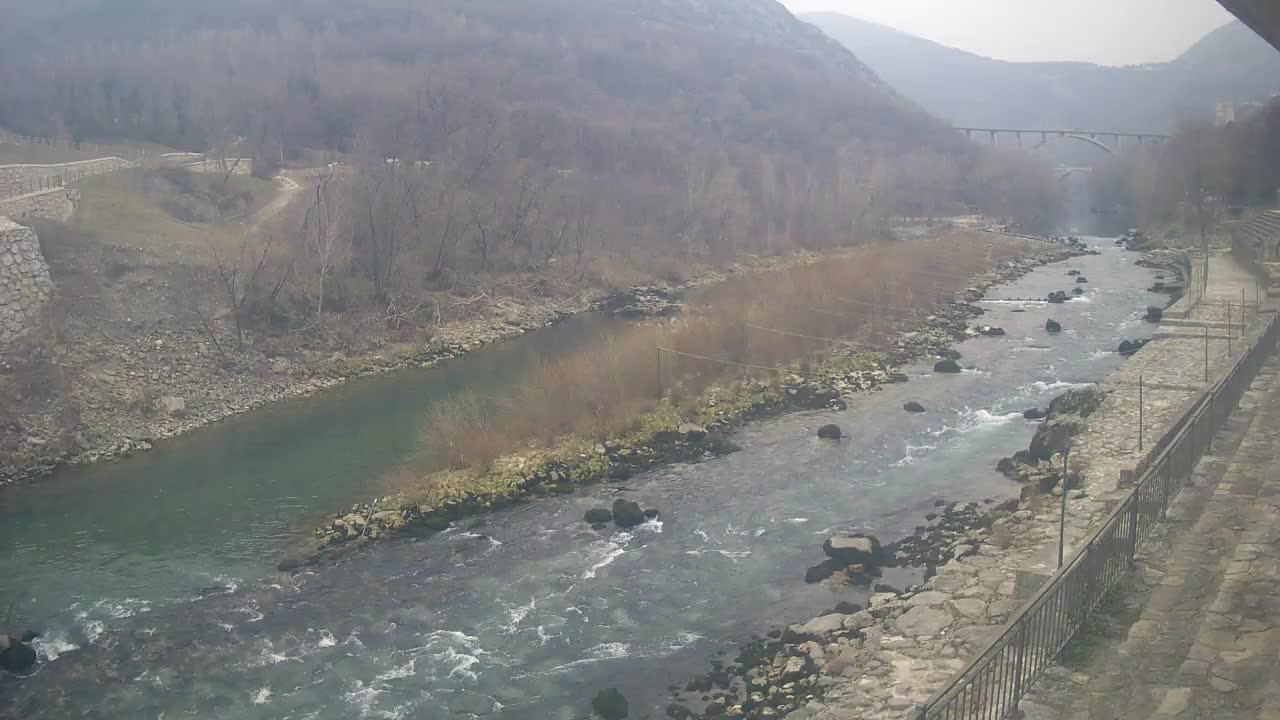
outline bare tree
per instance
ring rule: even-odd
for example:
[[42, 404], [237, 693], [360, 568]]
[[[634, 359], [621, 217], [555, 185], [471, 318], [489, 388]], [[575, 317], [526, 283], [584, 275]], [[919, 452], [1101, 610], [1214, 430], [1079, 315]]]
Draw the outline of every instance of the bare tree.
[[323, 317], [326, 281], [336, 264], [345, 259], [350, 251], [352, 239], [349, 190], [336, 175], [332, 167], [317, 183], [313, 200], [304, 217], [304, 234], [310, 252], [314, 254], [317, 264], [318, 285], [316, 295], [316, 317], [318, 322]]

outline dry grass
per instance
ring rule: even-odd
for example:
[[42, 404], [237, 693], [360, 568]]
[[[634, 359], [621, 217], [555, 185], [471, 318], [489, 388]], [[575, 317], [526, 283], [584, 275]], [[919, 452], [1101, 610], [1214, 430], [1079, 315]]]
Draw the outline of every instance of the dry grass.
[[679, 321], [638, 325], [582, 351], [536, 368], [507, 398], [489, 402], [467, 394], [436, 409], [423, 435], [424, 448], [454, 467], [486, 470], [495, 459], [523, 448], [549, 448], [570, 436], [598, 439], [632, 430], [664, 398], [690, 411], [709, 386], [731, 383], [745, 376], [777, 376], [770, 368], [794, 366], [803, 372], [837, 349], [866, 350], [884, 348], [897, 326], [967, 286], [972, 276], [1023, 250], [1022, 244], [990, 240], [978, 232], [960, 231], [938, 240], [868, 245], [818, 263], [736, 278], [705, 291]]
[[[140, 251], [157, 260], [202, 265], [212, 263], [208, 243], [216, 243], [221, 250], [231, 253], [238, 245], [244, 228], [238, 223], [193, 223], [180, 221], [164, 210], [162, 199], [149, 195], [146, 188], [147, 171], [132, 168], [89, 179], [78, 184], [81, 198], [71, 224], [95, 235], [104, 244]], [[229, 181], [234, 191], [250, 193], [259, 205], [276, 192], [270, 182], [250, 177], [236, 176]]]

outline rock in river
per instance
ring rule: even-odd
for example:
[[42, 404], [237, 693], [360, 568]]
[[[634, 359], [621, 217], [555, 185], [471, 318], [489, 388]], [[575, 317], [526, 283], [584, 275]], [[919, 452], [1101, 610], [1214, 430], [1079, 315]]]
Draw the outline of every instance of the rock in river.
[[903, 407], [906, 412], [913, 413], [924, 413], [926, 410], [923, 405], [915, 401], [906, 402]]
[[1047, 411], [1039, 408], [1031, 408], [1024, 411], [1023, 414], [1024, 419], [1031, 420], [1039, 420], [1044, 419], [1047, 415]]
[[628, 704], [622, 693], [616, 688], [608, 688], [597, 693], [591, 704], [596, 715], [607, 720], [621, 720], [627, 717], [629, 712]]
[[1007, 332], [1002, 328], [984, 325], [978, 328], [979, 335], [992, 337], [1005, 336]]
[[1058, 333], [1062, 331], [1062, 327], [1058, 321], [1052, 319], [1046, 320], [1045, 329], [1046, 331], [1052, 333]]
[[0, 669], [14, 674], [28, 671], [37, 661], [35, 650], [18, 638], [8, 635], [0, 634]]
[[637, 526], [645, 522], [645, 516], [643, 511], [637, 503], [621, 499], [614, 501], [612, 508], [612, 516], [614, 523], [621, 527], [632, 527]]
[[823, 426], [818, 429], [817, 434], [818, 438], [838, 440], [843, 436], [841, 429], [838, 425], [829, 424]]
[[1087, 278], [1082, 275], [1081, 276], [1077, 276], [1076, 281], [1078, 283], [1084, 284], [1090, 282]]
[[934, 373], [946, 373], [951, 374], [960, 373], [961, 369], [959, 365], [955, 360], [949, 358], [938, 361], [934, 366]]
[[1147, 312], [1143, 319], [1148, 322], [1154, 323], [1158, 323], [1162, 321], [1163, 311], [1161, 308], [1152, 306], [1147, 308]]
[[613, 514], [609, 509], [603, 508], [594, 508], [588, 510], [584, 515], [584, 521], [589, 524], [606, 523], [613, 521]]
[[873, 568], [885, 564], [886, 554], [877, 537], [864, 535], [853, 536], [840, 536], [828, 538], [823, 545], [823, 551], [830, 558], [847, 566], [857, 564], [869, 568]]
[[691, 442], [697, 442], [706, 438], [708, 430], [698, 425], [690, 423], [686, 423], [679, 426], [679, 432], [683, 435], [685, 440]]
[[1125, 340], [1120, 343], [1117, 352], [1123, 356], [1131, 356], [1141, 349], [1147, 344], [1148, 340], [1137, 340], [1135, 341]]

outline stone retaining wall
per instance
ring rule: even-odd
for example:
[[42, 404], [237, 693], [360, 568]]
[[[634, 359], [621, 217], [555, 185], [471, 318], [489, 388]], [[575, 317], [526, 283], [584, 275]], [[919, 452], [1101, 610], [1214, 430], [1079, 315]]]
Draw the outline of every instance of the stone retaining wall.
[[26, 219], [37, 218], [64, 221], [70, 218], [74, 211], [75, 203], [79, 198], [79, 192], [73, 188], [58, 187], [52, 189], [0, 200], [0, 216], [15, 219]]
[[0, 165], [0, 198], [12, 198], [50, 189], [83, 178], [102, 174], [135, 165], [119, 157], [107, 157], [90, 160], [67, 163], [42, 165], [28, 164]]
[[38, 323], [40, 314], [51, 296], [52, 284], [48, 267], [41, 252], [38, 239], [34, 231], [0, 216], [0, 345], [7, 344], [35, 327]]
[[208, 159], [177, 165], [191, 172], [210, 173], [223, 173], [230, 169], [232, 175], [252, 175], [253, 161], [248, 158], [228, 158], [224, 160], [216, 160]]

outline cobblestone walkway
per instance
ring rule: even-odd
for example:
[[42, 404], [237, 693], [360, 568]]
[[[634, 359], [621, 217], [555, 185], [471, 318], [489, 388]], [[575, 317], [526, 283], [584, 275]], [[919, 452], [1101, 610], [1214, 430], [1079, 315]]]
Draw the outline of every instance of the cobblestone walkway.
[[1180, 718], [1192, 720], [1280, 719], [1280, 471], [1280, 359], [1273, 357], [1243, 399], [1239, 411], [1216, 438], [1216, 454], [1203, 459], [1191, 487], [1186, 488], [1171, 508], [1169, 522], [1158, 529], [1159, 536], [1140, 555], [1126, 608], [1111, 610], [1112, 637], [1091, 650], [1076, 672], [1061, 667], [1023, 702], [1028, 720], [1142, 718]]

